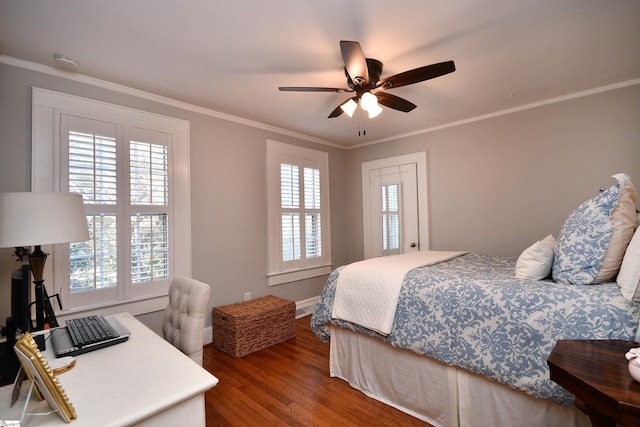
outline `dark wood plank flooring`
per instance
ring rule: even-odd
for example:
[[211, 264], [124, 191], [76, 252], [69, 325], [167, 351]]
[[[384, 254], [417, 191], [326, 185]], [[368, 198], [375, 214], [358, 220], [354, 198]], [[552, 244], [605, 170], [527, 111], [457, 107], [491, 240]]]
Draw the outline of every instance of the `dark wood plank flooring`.
[[321, 343], [309, 328], [310, 316], [296, 320], [297, 337], [240, 358], [234, 358], [209, 345], [204, 348], [204, 367], [219, 379], [218, 385], [205, 393], [207, 426], [362, 426], [366, 425], [387, 426], [428, 426], [428, 424], [373, 399], [350, 387], [346, 381], [329, 377], [329, 345]]

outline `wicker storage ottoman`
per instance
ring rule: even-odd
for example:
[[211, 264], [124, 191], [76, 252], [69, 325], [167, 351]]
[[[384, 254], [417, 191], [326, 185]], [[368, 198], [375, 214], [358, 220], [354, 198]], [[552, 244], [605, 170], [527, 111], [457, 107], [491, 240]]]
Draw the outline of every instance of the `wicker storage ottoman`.
[[295, 313], [295, 302], [272, 296], [267, 296], [252, 300], [213, 308], [212, 314], [213, 322], [213, 342], [214, 346], [234, 357], [240, 357], [264, 348], [292, 338], [296, 336]]

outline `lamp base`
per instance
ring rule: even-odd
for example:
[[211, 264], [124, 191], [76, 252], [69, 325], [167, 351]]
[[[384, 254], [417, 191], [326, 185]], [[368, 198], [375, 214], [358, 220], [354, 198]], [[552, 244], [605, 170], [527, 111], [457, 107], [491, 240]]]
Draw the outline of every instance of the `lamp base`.
[[5, 343], [0, 344], [0, 387], [11, 384], [14, 382], [20, 367], [20, 363], [13, 349], [13, 346], [9, 346], [6, 342]]

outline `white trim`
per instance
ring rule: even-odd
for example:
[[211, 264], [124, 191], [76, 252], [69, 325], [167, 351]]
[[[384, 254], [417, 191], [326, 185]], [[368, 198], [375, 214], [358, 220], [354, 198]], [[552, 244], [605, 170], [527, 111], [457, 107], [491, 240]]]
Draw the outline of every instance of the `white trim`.
[[476, 116], [423, 129], [405, 133], [352, 146], [343, 147], [348, 150], [400, 139], [433, 132], [466, 124], [489, 119], [539, 107], [605, 92], [640, 84], [640, 78], [634, 79], [603, 86], [539, 101], [478, 116]]
[[[329, 177], [329, 160], [327, 152], [266, 139], [267, 151], [266, 160], [268, 216], [268, 269], [267, 274], [268, 286], [272, 286], [319, 276], [329, 274], [331, 270], [331, 239]], [[280, 165], [283, 159], [291, 157], [287, 161], [301, 162], [305, 164], [313, 164], [320, 172], [321, 201], [320, 203], [321, 221], [322, 256], [310, 259], [303, 257], [299, 260], [287, 261], [282, 261], [281, 211], [280, 204]]]
[[319, 296], [314, 297], [299, 301], [296, 302], [296, 319], [298, 319], [312, 314], [316, 306], [319, 301]]
[[326, 140], [258, 122], [181, 101], [107, 81], [71, 72], [61, 70], [53, 67], [11, 57], [4, 55], [0, 55], [0, 62], [9, 65], [67, 79], [124, 94], [185, 110], [235, 123], [308, 141], [337, 148], [346, 148], [342, 145]]
[[306, 279], [330, 274], [332, 270], [332, 265], [331, 264], [323, 266], [303, 269], [278, 273], [268, 274], [268, 286], [272, 286]]
[[420, 250], [429, 250], [430, 246], [429, 233], [430, 224], [428, 198], [428, 175], [427, 171], [428, 157], [426, 151], [413, 153], [407, 154], [381, 159], [364, 162], [362, 162], [361, 180], [362, 182], [362, 193], [364, 254], [364, 258], [367, 259], [371, 257], [371, 247], [370, 234], [366, 231], [371, 229], [370, 205], [369, 178], [369, 171], [373, 169], [377, 169], [401, 165], [415, 162], [417, 166], [419, 227]]
[[114, 303], [108, 305], [100, 306], [83, 307], [82, 309], [73, 309], [62, 312], [56, 313], [56, 318], [61, 325], [65, 319], [89, 315], [111, 315], [123, 312], [128, 312], [135, 316], [164, 310], [168, 304], [168, 295], [161, 295], [144, 299]]
[[204, 328], [203, 337], [203, 343], [204, 345], [208, 344], [212, 344], [213, 340], [213, 328], [212, 326], [208, 326]]
[[[172, 135], [173, 169], [171, 175], [174, 189], [172, 205], [173, 225], [173, 250], [174, 256], [170, 278], [178, 275], [191, 276], [191, 236], [190, 181], [189, 166], [190, 162], [189, 121], [170, 117], [99, 101], [44, 89], [32, 87], [32, 191], [56, 192], [62, 190], [60, 166], [61, 149], [60, 136], [60, 114], [77, 116], [101, 121], [108, 120], [122, 125], [138, 127], [164, 132]], [[166, 307], [166, 301], [158, 307], [151, 302], [143, 303], [139, 301], [155, 301], [155, 296], [121, 299], [104, 304], [81, 306], [75, 309], [71, 307], [69, 293], [65, 294], [63, 288], [66, 284], [59, 264], [61, 257], [60, 247], [56, 245], [45, 269], [45, 282], [50, 294], [60, 292], [64, 300], [63, 313], [118, 307], [123, 305], [134, 310], [148, 310], [153, 311]], [[167, 279], [163, 293], [168, 289], [169, 281]]]

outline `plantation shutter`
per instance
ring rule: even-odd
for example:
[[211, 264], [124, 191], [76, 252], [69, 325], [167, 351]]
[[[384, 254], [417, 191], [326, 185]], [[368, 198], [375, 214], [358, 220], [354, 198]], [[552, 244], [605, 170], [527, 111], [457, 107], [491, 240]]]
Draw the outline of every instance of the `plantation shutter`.
[[68, 181], [69, 191], [83, 196], [90, 237], [90, 241], [71, 243], [69, 250], [70, 286], [71, 293], [100, 289], [115, 288], [118, 282], [118, 223], [117, 212], [118, 194], [116, 125], [107, 123], [75, 118], [71, 118], [68, 136], [68, 158], [69, 164]]
[[130, 158], [131, 238], [131, 279], [132, 283], [150, 282], [158, 279], [166, 279], [169, 274], [169, 231], [167, 210], [169, 205], [168, 170], [168, 150], [166, 145], [157, 144], [138, 141], [130, 141]]
[[82, 194], [91, 240], [69, 244], [68, 269], [72, 305], [80, 306], [157, 294], [168, 281], [171, 269], [170, 244], [170, 148], [171, 136], [165, 133], [71, 116], [63, 116], [63, 131], [67, 139], [66, 149], [68, 162], [67, 191]]
[[321, 207], [320, 178], [320, 170], [315, 168], [304, 167], [304, 187], [305, 213], [305, 240], [306, 258], [320, 257], [322, 255], [321, 224], [321, 215], [320, 211]]
[[270, 286], [328, 274], [331, 270], [331, 258], [329, 212], [328, 157], [326, 152], [291, 145], [269, 140], [267, 146], [269, 249], [269, 270], [267, 274]]

